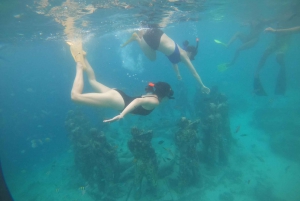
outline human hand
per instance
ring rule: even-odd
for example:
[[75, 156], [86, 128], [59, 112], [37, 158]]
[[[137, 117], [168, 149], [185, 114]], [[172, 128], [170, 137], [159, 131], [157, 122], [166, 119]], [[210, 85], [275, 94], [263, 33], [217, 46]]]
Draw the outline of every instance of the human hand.
[[105, 120], [102, 122], [106, 123], [111, 122], [118, 121], [124, 117], [120, 114], [121, 115], [118, 115], [111, 119]]
[[202, 93], [210, 94], [208, 93], [210, 93], [210, 89], [205, 86], [204, 85], [201, 89]]
[[263, 31], [266, 32], [276, 32], [276, 30], [274, 28], [270, 27], [267, 28]]

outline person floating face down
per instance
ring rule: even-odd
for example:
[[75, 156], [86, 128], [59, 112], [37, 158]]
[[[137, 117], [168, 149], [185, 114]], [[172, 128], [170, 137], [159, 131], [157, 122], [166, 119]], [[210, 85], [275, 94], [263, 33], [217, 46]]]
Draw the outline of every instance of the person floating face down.
[[146, 93], [147, 94], [139, 97], [131, 97], [127, 95], [123, 92], [121, 90], [115, 89], [118, 93], [119, 92], [123, 99], [124, 103], [124, 108], [121, 113], [113, 118], [108, 120], [104, 120], [104, 122], [110, 122], [118, 120], [122, 118], [127, 114], [129, 113], [138, 115], [142, 115], [144, 116], [150, 114], [162, 101], [170, 99], [174, 99], [173, 95], [174, 93], [169, 84], [165, 82], [159, 82], [155, 83], [149, 83], [147, 87], [145, 89]]
[[275, 91], [274, 91], [276, 95], [285, 95], [287, 82], [286, 77], [286, 70], [285, 55], [289, 47], [289, 43], [293, 34], [300, 32], [300, 1], [295, 1], [291, 3], [290, 9], [286, 10], [283, 15], [278, 18], [277, 28], [268, 27], [265, 30], [266, 33], [273, 33], [274, 35], [273, 41], [271, 42], [262, 55], [258, 64], [255, 74], [253, 84], [253, 91], [255, 95], [262, 96], [268, 96], [261, 82], [260, 77], [260, 73], [264, 66], [267, 60], [272, 53], [276, 53], [276, 60], [280, 68], [277, 77], [275, 87]]
[[188, 46], [182, 48], [177, 44], [161, 30], [156, 28], [149, 28], [151, 29], [142, 30], [137, 33], [133, 33], [132, 36], [120, 47], [124, 47], [130, 43], [134, 41], [138, 42], [140, 47], [146, 56], [152, 61], [156, 59], [156, 51], [161, 52], [166, 55], [172, 64], [178, 79], [180, 80], [182, 79], [178, 68], [178, 63], [182, 61], [190, 71], [200, 85], [202, 93], [208, 93], [211, 91], [203, 84], [202, 80], [191, 62], [197, 54], [198, 44], [198, 38], [196, 47]]
[[[92, 68], [87, 60], [84, 54], [83, 59], [78, 59], [77, 54], [77, 49], [72, 49], [71, 45], [71, 51], [74, 58], [77, 63], [76, 70], [76, 74], [73, 85], [71, 93], [71, 98], [74, 102], [101, 107], [114, 109], [115, 110], [121, 111], [121, 113], [113, 118], [112, 119], [104, 120], [104, 122], [111, 122], [119, 120], [129, 113], [140, 115], [149, 115], [163, 100], [173, 99], [174, 92], [169, 84], [165, 82], [150, 83], [146, 88], [146, 94], [142, 96], [136, 97], [131, 97], [127, 95], [122, 91], [118, 89], [109, 88], [96, 80], [94, 72]], [[98, 92], [94, 93], [83, 93], [84, 82], [83, 77], [83, 72], [86, 72], [89, 82], [93, 89]]]

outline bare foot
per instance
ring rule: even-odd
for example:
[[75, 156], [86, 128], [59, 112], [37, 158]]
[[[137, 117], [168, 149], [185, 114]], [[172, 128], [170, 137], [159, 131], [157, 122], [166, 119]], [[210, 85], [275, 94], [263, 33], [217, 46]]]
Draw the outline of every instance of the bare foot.
[[75, 61], [75, 62], [80, 63], [81, 63], [81, 65], [85, 68], [86, 66], [85, 65], [84, 58], [86, 54], [86, 53], [87, 52], [83, 51], [82, 46], [82, 42], [80, 41], [75, 41], [77, 42], [72, 43], [74, 42], [67, 42], [68, 45], [70, 45], [70, 50], [73, 57]]
[[135, 32], [134, 32], [130, 38], [123, 44], [122, 43], [121, 47], [124, 47], [130, 43], [139, 39], [140, 38], [138, 34]]

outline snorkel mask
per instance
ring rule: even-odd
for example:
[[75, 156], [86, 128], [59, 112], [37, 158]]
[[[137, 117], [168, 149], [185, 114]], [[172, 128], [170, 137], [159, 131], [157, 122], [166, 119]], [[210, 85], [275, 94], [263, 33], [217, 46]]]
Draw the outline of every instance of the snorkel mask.
[[[150, 92], [155, 94], [159, 97], [161, 98], [168, 97], [170, 99], [174, 99], [173, 94], [174, 96], [174, 91], [173, 91], [168, 83], [162, 82], [158, 82], [155, 84], [150, 82], [146, 88], [145, 87], [145, 91], [148, 93]], [[155, 87], [155, 91], [154, 89]]]

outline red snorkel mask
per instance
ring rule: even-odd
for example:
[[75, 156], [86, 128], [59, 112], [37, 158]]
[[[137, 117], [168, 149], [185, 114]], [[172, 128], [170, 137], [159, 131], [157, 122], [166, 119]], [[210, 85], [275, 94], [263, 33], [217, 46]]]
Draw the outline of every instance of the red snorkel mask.
[[155, 84], [150, 82], [148, 85], [148, 86], [153, 87], [155, 86]]
[[145, 89], [145, 90], [148, 94], [149, 92], [153, 93], [154, 92], [154, 88], [155, 84], [150, 82], [146, 88]]

